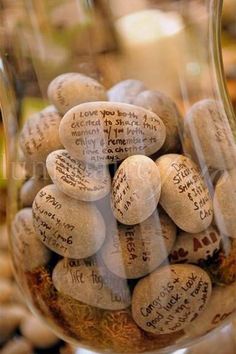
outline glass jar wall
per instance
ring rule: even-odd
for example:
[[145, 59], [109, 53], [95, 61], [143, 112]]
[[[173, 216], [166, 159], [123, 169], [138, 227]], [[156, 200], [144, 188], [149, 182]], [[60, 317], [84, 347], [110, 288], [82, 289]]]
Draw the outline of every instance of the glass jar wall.
[[[213, 0], [159, 1], [25, 1], [14, 4], [2, 1], [2, 49], [0, 97], [8, 148], [9, 198], [9, 223], [11, 250], [17, 279], [33, 309], [49, 323], [60, 336], [81, 346], [95, 350], [121, 353], [156, 352], [185, 345], [222, 324], [235, 310], [236, 275], [235, 254], [236, 173], [235, 168], [235, 120], [224, 85], [219, 44], [221, 1]], [[9, 13], [13, 14], [14, 27], [7, 26]]]

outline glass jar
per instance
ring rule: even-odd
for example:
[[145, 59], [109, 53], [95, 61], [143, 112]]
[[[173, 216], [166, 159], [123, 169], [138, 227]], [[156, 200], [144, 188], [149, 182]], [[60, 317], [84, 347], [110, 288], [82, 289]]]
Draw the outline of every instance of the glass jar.
[[194, 341], [225, 322], [235, 310], [236, 275], [235, 256], [236, 252], [235, 233], [236, 194], [235, 149], [235, 119], [225, 86], [221, 58], [220, 35], [221, 0], [141, 1], [88, 1], [24, 1], [16, 4], [4, 0], [1, 11], [2, 21], [0, 98], [7, 143], [9, 189], [8, 198], [10, 242], [16, 277], [31, 307], [50, 324], [59, 336], [82, 347], [115, 353], [171, 351]]

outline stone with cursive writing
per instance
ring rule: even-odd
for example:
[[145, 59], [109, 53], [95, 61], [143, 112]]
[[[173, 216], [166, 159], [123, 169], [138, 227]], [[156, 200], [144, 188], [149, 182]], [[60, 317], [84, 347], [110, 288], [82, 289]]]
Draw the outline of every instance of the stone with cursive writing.
[[35, 232], [33, 224], [32, 209], [30, 208], [24, 208], [16, 214], [12, 224], [12, 245], [13, 249], [14, 259], [18, 268], [20, 267], [24, 271], [31, 271], [36, 268], [43, 265], [47, 264], [50, 258], [50, 251], [41, 242], [38, 238]]
[[228, 119], [225, 113], [224, 108], [220, 102], [212, 99], [207, 99], [200, 101], [193, 105], [187, 115], [185, 122], [185, 132], [192, 146], [191, 150], [193, 150], [195, 155], [201, 164], [205, 164], [209, 167], [222, 170], [233, 168], [236, 163], [236, 148], [233, 135], [229, 123]]
[[125, 278], [132, 279], [141, 277], [151, 272], [159, 266], [168, 256], [174, 244], [176, 236], [176, 226], [168, 216], [163, 211], [158, 216], [158, 212], [154, 212], [149, 218], [140, 224], [131, 226], [119, 225], [117, 230], [114, 230], [114, 234], [109, 236], [101, 250], [101, 254], [104, 262], [108, 269], [121, 278]]
[[113, 163], [121, 160], [131, 155], [141, 154], [146, 155], [150, 155], [159, 150], [165, 141], [166, 135], [166, 129], [160, 118], [155, 114], [143, 108], [124, 103], [106, 102], [91, 102], [89, 103], [84, 103], [73, 108], [65, 114], [61, 122], [59, 130], [61, 141], [68, 152], [74, 157], [87, 163]]
[[35, 197], [40, 190], [47, 185], [52, 183], [50, 179], [43, 176], [39, 176], [41, 177], [32, 177], [27, 180], [22, 186], [20, 192], [20, 198], [21, 202], [24, 207], [31, 207]]
[[236, 201], [236, 171], [234, 168], [233, 170], [226, 172], [221, 176], [216, 185], [215, 190], [214, 199], [213, 201], [215, 218], [217, 225], [219, 229], [224, 235], [229, 236], [236, 239], [236, 219], [235, 215]]
[[160, 197], [161, 189], [161, 185], [159, 169], [154, 162], [148, 157], [141, 155], [135, 155], [129, 157], [122, 162], [117, 171], [112, 182], [111, 203], [113, 213], [117, 220], [126, 225], [132, 225], [140, 223], [147, 219], [153, 213], [157, 206]]
[[57, 77], [49, 84], [48, 91], [48, 96], [50, 101], [55, 105], [59, 112], [65, 114], [68, 110], [77, 105], [84, 102], [97, 101], [106, 101], [107, 97], [105, 88], [97, 81], [85, 75], [78, 73], [65, 73]]
[[221, 237], [216, 229], [212, 226], [199, 233], [193, 234], [184, 232], [180, 232], [178, 236], [175, 244], [171, 251], [169, 258], [170, 262], [173, 263], [183, 262], [196, 264], [210, 259], [220, 250]]
[[179, 111], [176, 105], [173, 100], [163, 93], [159, 91], [146, 90], [137, 95], [137, 96], [133, 102], [136, 106], [141, 106], [157, 114], [162, 120], [166, 127], [166, 139], [164, 144], [159, 152], [162, 154], [168, 152], [177, 152], [180, 147], [179, 129], [181, 130], [182, 123], [182, 119]]
[[35, 114], [28, 119], [24, 125], [19, 138], [20, 146], [23, 152], [26, 161], [31, 163], [32, 165], [38, 163], [45, 163], [47, 155], [51, 152], [58, 149], [62, 147], [59, 137], [59, 127], [61, 120], [61, 116], [58, 112], [50, 110], [45, 110]]
[[229, 319], [230, 315], [234, 313], [236, 309], [235, 296], [236, 298], [236, 284], [234, 283], [228, 286], [215, 286], [212, 290], [212, 294], [206, 309], [199, 316], [199, 317], [185, 328], [184, 331], [187, 337], [196, 337], [202, 335], [219, 326], [225, 321]]
[[211, 199], [207, 188], [196, 164], [187, 157], [177, 154], [167, 154], [156, 160], [157, 165], [159, 169], [161, 177], [161, 192], [160, 203], [169, 216], [170, 216], [177, 226], [183, 230], [190, 233], [197, 233], [203, 231], [211, 224], [213, 217], [213, 208]]
[[207, 273], [199, 267], [187, 264], [176, 264], [160, 268], [138, 282], [134, 290], [132, 300], [132, 312], [135, 322], [143, 329], [148, 332], [159, 334], [166, 334], [175, 332], [184, 328], [198, 317], [201, 312], [205, 310], [211, 295], [212, 288], [211, 281]]
[[108, 95], [109, 101], [116, 102], [120, 102], [133, 104], [135, 99], [138, 94], [145, 90], [146, 90], [146, 88], [143, 82], [139, 80], [132, 79], [128, 79], [120, 82], [119, 82], [109, 89], [107, 93]]
[[73, 198], [84, 201], [94, 201], [104, 197], [110, 192], [110, 175], [106, 166], [101, 165], [97, 166], [86, 164], [83, 162], [75, 159], [65, 150], [57, 150], [48, 155], [46, 162], [48, 172], [52, 180], [59, 190]]
[[33, 215], [35, 231], [42, 242], [51, 250], [63, 256], [71, 258], [86, 258], [96, 253], [103, 243], [105, 238], [105, 224], [102, 215], [95, 206], [90, 203], [75, 200], [60, 192], [55, 185], [48, 185], [41, 190], [37, 195], [33, 204]]
[[126, 280], [117, 277], [106, 269], [103, 264], [101, 264], [95, 259], [79, 260], [66, 259], [59, 261], [53, 271], [52, 277], [55, 288], [62, 293], [89, 305], [100, 308], [110, 310], [120, 310], [128, 307], [131, 302], [130, 292]]

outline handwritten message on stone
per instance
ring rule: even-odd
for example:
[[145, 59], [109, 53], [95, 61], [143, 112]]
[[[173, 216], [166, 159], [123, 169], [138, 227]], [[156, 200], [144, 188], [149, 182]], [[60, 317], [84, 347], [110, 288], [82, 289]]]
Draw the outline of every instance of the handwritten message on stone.
[[221, 170], [233, 168], [236, 163], [236, 148], [232, 132], [226, 115], [223, 107], [221, 103], [212, 99], [207, 99], [198, 102], [192, 106], [186, 118], [185, 133], [191, 142], [193, 150], [200, 160], [204, 162], [210, 167]]
[[110, 177], [109, 172], [106, 166], [93, 166], [84, 163], [71, 157], [69, 153], [65, 150], [59, 150], [53, 152], [47, 157], [46, 164], [48, 172], [52, 180], [58, 188], [61, 191], [73, 198], [84, 201], [92, 201], [100, 199], [106, 196], [110, 190]]
[[54, 79], [50, 84], [48, 88], [48, 96], [50, 101], [57, 107], [58, 111], [64, 114], [71, 108], [79, 104], [84, 102], [97, 101], [106, 101], [107, 97], [105, 88], [97, 81], [85, 75], [78, 73], [67, 73], [59, 76]]
[[166, 129], [163, 123], [157, 115], [143, 108], [123, 103], [105, 102], [93, 102], [89, 103], [85, 103], [75, 107], [65, 114], [61, 122], [59, 132], [62, 143], [68, 152], [74, 157], [88, 163], [113, 163], [121, 160], [131, 155], [143, 154], [150, 155], [159, 150], [165, 141], [166, 135]]
[[61, 120], [61, 115], [57, 112], [49, 110], [50, 111], [44, 110], [43, 112], [37, 113], [28, 119], [24, 125], [19, 139], [20, 145], [23, 152], [26, 160], [33, 162], [45, 162], [46, 158], [49, 153], [62, 147], [59, 137], [59, 127]]
[[101, 251], [104, 262], [110, 271], [122, 278], [139, 278], [151, 272], [166, 259], [174, 244], [176, 236], [176, 226], [167, 215], [162, 212], [159, 216], [156, 212], [145, 221], [138, 225], [131, 226], [119, 225], [118, 230], [108, 237]]
[[63, 256], [73, 258], [83, 258], [88, 257], [96, 253], [103, 243], [105, 238], [105, 226], [103, 218], [101, 214], [95, 206], [90, 203], [81, 202], [71, 198], [60, 192], [55, 185], [50, 185], [43, 188], [37, 195], [33, 204], [33, 213], [34, 227], [37, 234], [41, 241], [49, 248], [55, 252]]
[[140, 223], [148, 218], [153, 213], [157, 206], [160, 197], [161, 189], [161, 185], [159, 169], [151, 159], [142, 155], [135, 155], [128, 158], [120, 165], [113, 179], [111, 197], [111, 204], [114, 215], [121, 223], [129, 225]]
[[170, 262], [173, 263], [183, 262], [190, 263], [197, 263], [211, 259], [211, 257], [215, 255], [220, 248], [221, 237], [217, 231], [214, 227], [210, 226], [210, 227], [201, 233], [193, 234], [188, 233], [184, 232], [180, 232], [180, 233], [174, 246], [169, 257]]
[[161, 157], [156, 161], [161, 177], [162, 189], [160, 203], [165, 210], [175, 223], [179, 227], [186, 232], [195, 233], [203, 231], [211, 224], [213, 216], [213, 208], [211, 199], [207, 188], [202, 177], [201, 177], [200, 172], [195, 163], [185, 156], [176, 154], [169, 154]]
[[118, 310], [123, 309], [129, 306], [131, 302], [130, 294], [128, 286], [125, 280], [121, 279], [110, 273], [103, 266], [92, 259], [82, 260], [66, 260], [66, 259], [59, 262], [54, 269], [52, 277], [54, 285], [58, 291], [68, 295], [80, 301], [90, 305], [104, 309], [113, 310]]
[[16, 214], [12, 224], [12, 234], [13, 240], [12, 245], [14, 254], [14, 258], [18, 267], [25, 271], [30, 271], [40, 266], [45, 265], [49, 261], [50, 257], [50, 252], [41, 242], [36, 235], [33, 225], [32, 208], [25, 208], [20, 211]]
[[195, 266], [186, 264], [187, 265], [174, 265], [161, 268], [139, 281], [134, 290], [132, 301], [132, 310], [133, 318], [140, 327], [146, 331], [157, 334], [168, 334], [182, 329], [198, 317], [198, 316], [206, 307], [210, 298], [212, 289], [210, 278], [206, 272], [200, 268]]

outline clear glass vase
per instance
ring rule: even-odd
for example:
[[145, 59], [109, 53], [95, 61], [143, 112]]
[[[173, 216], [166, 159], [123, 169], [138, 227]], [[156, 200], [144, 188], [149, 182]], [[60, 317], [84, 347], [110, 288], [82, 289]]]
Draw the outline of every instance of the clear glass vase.
[[6, 135], [9, 185], [8, 198], [9, 235], [16, 277], [30, 306], [40, 316], [65, 340], [94, 351], [118, 353], [166, 352], [188, 345], [226, 322], [235, 309], [236, 280], [236, 225], [235, 119], [225, 86], [221, 58], [220, 37], [222, 0], [141, 1], [88, 1], [24, 1], [15, 2], [2, 1], [1, 16], [1, 33], [0, 100]]

